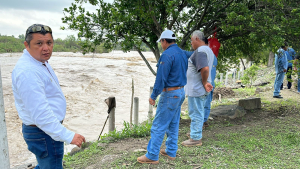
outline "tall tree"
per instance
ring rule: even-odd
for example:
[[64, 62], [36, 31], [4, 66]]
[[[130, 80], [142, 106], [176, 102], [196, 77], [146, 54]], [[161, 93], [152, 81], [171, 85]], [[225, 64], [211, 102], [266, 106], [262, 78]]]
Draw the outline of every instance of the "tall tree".
[[[216, 32], [220, 42], [222, 44], [218, 58], [221, 63], [235, 63], [244, 56], [250, 57], [255, 57], [255, 53], [267, 47], [275, 51], [276, 46], [280, 46], [287, 34], [294, 35], [298, 34], [294, 27], [297, 14], [299, 19], [299, 0], [293, 0], [206, 0], [116, 0], [112, 3], [107, 3], [102, 0], [75, 0], [70, 7], [64, 9], [65, 17], [61, 20], [68, 25], [67, 29], [78, 30], [78, 38], [93, 41], [93, 44], [87, 43], [82, 43], [85, 52], [92, 51], [102, 42], [105, 42], [105, 48], [111, 48], [117, 44], [121, 45], [123, 51], [128, 51], [133, 49], [137, 50], [153, 74], [156, 74], [144, 56], [141, 51], [141, 44], [144, 43], [150, 48], [157, 60], [160, 56], [158, 45], [156, 41], [165, 29], [173, 30], [177, 34], [178, 40], [177, 44], [184, 49], [190, 49], [189, 41], [191, 33], [196, 30], [202, 30], [207, 38]], [[84, 7], [85, 3], [93, 5], [97, 7], [96, 12], [87, 11]], [[289, 23], [294, 26], [288, 25], [283, 23]], [[226, 66], [223, 64], [218, 64], [221, 66]]]

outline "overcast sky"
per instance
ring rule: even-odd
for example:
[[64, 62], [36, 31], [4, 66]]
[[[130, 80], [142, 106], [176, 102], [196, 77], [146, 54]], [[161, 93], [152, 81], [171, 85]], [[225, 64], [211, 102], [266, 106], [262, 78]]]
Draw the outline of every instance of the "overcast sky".
[[[68, 35], [74, 35], [78, 34], [74, 31], [68, 30], [60, 30], [60, 27], [63, 26], [67, 27], [67, 25], [62, 23], [61, 18], [64, 17], [63, 9], [71, 6], [71, 4], [75, 0], [0, 0], [0, 34], [5, 35], [18, 37], [18, 35], [25, 34], [26, 30], [29, 26], [33, 24], [38, 23], [50, 26], [52, 28], [54, 39], [59, 38], [65, 39]], [[103, 0], [107, 2], [111, 2], [114, 0]], [[94, 7], [86, 7], [92, 10]]]

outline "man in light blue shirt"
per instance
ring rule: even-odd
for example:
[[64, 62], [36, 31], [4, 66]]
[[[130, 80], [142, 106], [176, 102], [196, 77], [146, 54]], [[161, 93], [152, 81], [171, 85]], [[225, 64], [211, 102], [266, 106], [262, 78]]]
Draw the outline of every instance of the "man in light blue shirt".
[[[287, 87], [289, 89], [291, 89], [292, 84], [291, 79], [292, 81], [291, 76], [291, 74], [293, 69], [292, 65], [293, 67], [293, 62], [295, 58], [296, 54], [295, 50], [292, 48], [287, 46], [287, 48], [286, 46], [287, 50], [285, 52], [287, 59], [287, 65], [288, 63], [287, 70], [287, 74], [286, 72], [287, 78], [287, 82], [288, 80]], [[283, 83], [281, 86], [281, 91], [283, 88]]]
[[277, 52], [275, 55], [275, 67], [276, 77], [274, 83], [274, 89], [273, 98], [279, 98], [279, 99], [283, 98], [280, 94], [280, 87], [282, 84], [284, 77], [285, 74], [287, 70], [287, 60], [285, 51], [287, 50], [286, 47], [287, 46], [281, 46], [281, 47]]
[[53, 42], [52, 30], [49, 26], [38, 24], [34, 24], [29, 27], [26, 32], [24, 44], [26, 48], [14, 68], [12, 75], [12, 87], [15, 100], [15, 105], [19, 116], [23, 123], [22, 126], [22, 131], [24, 139], [30, 151], [35, 154], [38, 164], [35, 168], [52, 169], [62, 169], [62, 161], [64, 153], [64, 142], [73, 144], [80, 147], [85, 140], [83, 136], [75, 133], [69, 130], [62, 125], [66, 112], [66, 100], [60, 87], [58, 79], [48, 62], [52, 54], [54, 40]]

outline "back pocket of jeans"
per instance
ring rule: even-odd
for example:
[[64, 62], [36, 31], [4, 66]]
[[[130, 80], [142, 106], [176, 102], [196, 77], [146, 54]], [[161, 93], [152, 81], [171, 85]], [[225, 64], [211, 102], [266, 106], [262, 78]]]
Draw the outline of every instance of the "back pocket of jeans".
[[177, 108], [178, 108], [178, 107], [180, 103], [180, 97], [175, 95], [171, 97], [168, 97], [168, 108], [169, 110], [173, 110]]
[[45, 138], [35, 139], [28, 139], [24, 138], [28, 146], [28, 150], [35, 154], [37, 157], [42, 158], [46, 158], [48, 155], [46, 140]]

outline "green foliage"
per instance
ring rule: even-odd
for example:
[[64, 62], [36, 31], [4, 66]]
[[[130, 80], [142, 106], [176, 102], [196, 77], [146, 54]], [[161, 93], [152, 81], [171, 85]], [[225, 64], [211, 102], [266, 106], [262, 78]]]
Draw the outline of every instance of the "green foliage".
[[222, 82], [218, 81], [219, 82], [215, 82], [215, 88], [225, 87], [225, 86]]
[[114, 139], [110, 141], [121, 139], [132, 137], [135, 138], [141, 137], [145, 137], [150, 135], [150, 131], [152, 124], [147, 121], [143, 122], [143, 124], [137, 125], [130, 125], [130, 123], [125, 121], [124, 120], [123, 126], [124, 124], [124, 129], [121, 131], [117, 131], [115, 130], [106, 134], [105, 133], [102, 137], [101, 135], [101, 142], [105, 142], [108, 141], [104, 138], [112, 138]]
[[18, 52], [22, 52], [24, 48], [23, 41], [24, 43], [24, 39], [18, 39], [11, 36], [1, 35], [0, 36], [0, 53], [5, 53]]
[[[11, 36], [0, 35], [0, 53], [1, 53], [22, 52], [25, 47], [24, 46], [25, 37], [23, 34], [18, 36], [18, 38], [13, 38], [15, 37]], [[56, 43], [54, 43], [53, 52], [78, 52], [82, 51], [81, 44], [82, 42], [76, 39], [74, 35], [72, 35], [68, 36], [63, 40], [59, 38], [53, 41]], [[111, 51], [105, 48], [103, 43], [96, 47], [94, 52], [99, 53], [107, 53]], [[92, 43], [88, 41], [87, 41], [87, 43]]]
[[257, 67], [256, 64], [253, 64], [252, 66], [244, 71], [244, 74], [242, 78], [242, 82], [245, 84], [249, 84], [250, 82], [250, 87], [251, 87], [253, 82], [256, 78], [257, 72], [259, 69], [258, 65]]
[[[253, 0], [227, 1], [221, 0], [201, 1], [191, 0], [154, 0], [150, 1], [146, 0], [114, 0], [112, 4], [101, 0], [94, 0], [90, 1], [82, 0], [75, 0], [70, 7], [63, 10], [65, 15], [62, 22], [68, 25], [61, 29], [69, 29], [79, 31], [78, 36], [80, 38], [91, 40], [92, 44], [84, 44], [83, 47], [84, 52], [93, 51], [98, 44], [105, 43], [104, 47], [110, 49], [118, 45], [125, 52], [133, 49], [139, 51], [145, 50], [142, 44], [145, 44], [153, 53], [157, 61], [160, 56], [160, 51], [156, 41], [159, 37], [162, 31], [167, 28], [173, 30], [177, 36], [177, 44], [184, 49], [189, 50], [190, 46], [189, 42], [191, 33], [195, 30], [202, 30], [206, 37], [210, 37], [216, 32], [221, 45], [220, 52], [218, 58], [219, 63], [217, 69], [222, 72], [231, 64], [237, 64], [241, 58], [246, 58], [257, 63], [260, 59], [259, 52], [266, 50], [275, 52], [285, 39], [292, 44], [298, 44], [300, 24], [298, 21], [300, 14], [300, 1], [296, 0], [278, 0], [274, 1], [266, 0], [257, 1]], [[96, 7], [96, 13], [85, 9], [86, 3]], [[155, 74], [155, 72], [145, 59], [148, 68]], [[144, 57], [141, 52], [141, 57]]]

